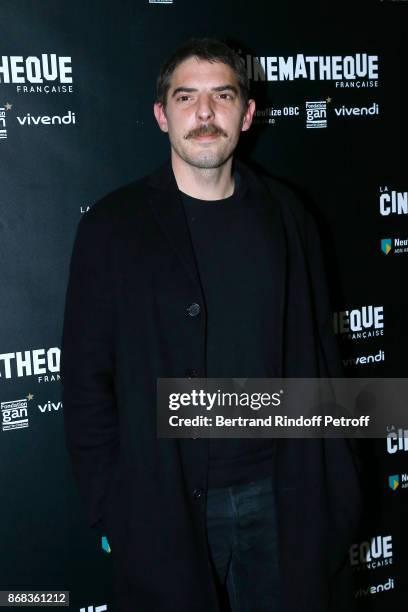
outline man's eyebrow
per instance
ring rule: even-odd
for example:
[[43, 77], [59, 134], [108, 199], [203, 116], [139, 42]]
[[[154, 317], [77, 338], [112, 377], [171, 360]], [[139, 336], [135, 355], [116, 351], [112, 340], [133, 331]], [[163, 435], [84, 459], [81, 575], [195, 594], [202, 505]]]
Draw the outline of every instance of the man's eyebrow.
[[186, 92], [188, 93], [195, 92], [198, 90], [194, 88], [182, 87], [178, 87], [173, 91], [172, 96], [173, 97], [179, 93], [182, 92]]
[[[222, 91], [231, 91], [238, 95], [238, 91], [237, 87], [234, 86], [229, 84], [224, 84], [226, 85], [222, 85], [211, 88], [211, 91], [221, 92]], [[171, 97], [175, 97], [177, 94], [182, 92], [191, 93], [193, 93], [199, 91], [195, 88], [180, 86], [175, 89], [172, 94]]]
[[223, 85], [212, 88], [212, 91], [223, 91], [227, 90], [228, 91], [232, 91], [237, 94], [238, 94], [238, 88], [230, 84], [226, 84], [224, 85]]

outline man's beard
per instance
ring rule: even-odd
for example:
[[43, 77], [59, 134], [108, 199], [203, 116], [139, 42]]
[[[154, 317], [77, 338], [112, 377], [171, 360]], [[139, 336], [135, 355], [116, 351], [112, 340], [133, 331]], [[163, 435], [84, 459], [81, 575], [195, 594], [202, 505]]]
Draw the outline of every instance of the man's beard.
[[208, 169], [216, 168], [221, 166], [232, 156], [232, 151], [226, 150], [219, 151], [211, 150], [203, 150], [195, 152], [195, 153], [189, 150], [175, 148], [178, 155], [187, 163], [197, 168]]
[[[233, 151], [228, 148], [214, 149], [210, 146], [207, 148], [204, 147], [196, 152], [193, 151], [181, 143], [181, 146], [173, 146], [178, 155], [188, 164], [201, 169], [210, 169], [219, 167], [225, 163], [231, 156]], [[204, 124], [189, 132], [184, 136], [183, 141], [193, 139], [198, 136], [216, 134], [218, 139], [225, 139], [229, 135], [223, 130], [213, 124]]]

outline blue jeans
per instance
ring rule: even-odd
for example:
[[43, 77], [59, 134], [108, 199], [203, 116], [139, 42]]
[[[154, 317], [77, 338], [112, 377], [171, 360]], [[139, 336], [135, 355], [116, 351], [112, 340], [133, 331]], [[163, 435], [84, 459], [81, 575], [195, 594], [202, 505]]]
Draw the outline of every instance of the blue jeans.
[[277, 543], [277, 526], [274, 491], [272, 477], [248, 483], [219, 488], [209, 489], [207, 493], [207, 523], [208, 541], [221, 601], [225, 605], [225, 609], [234, 612], [279, 612], [279, 597]]

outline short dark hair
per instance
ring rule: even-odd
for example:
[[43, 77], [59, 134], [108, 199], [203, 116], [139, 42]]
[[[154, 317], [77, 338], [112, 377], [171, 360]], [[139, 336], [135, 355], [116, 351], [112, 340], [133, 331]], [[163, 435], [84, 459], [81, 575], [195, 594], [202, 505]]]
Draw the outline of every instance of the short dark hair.
[[156, 88], [156, 102], [162, 103], [165, 108], [167, 100], [167, 95], [170, 85], [170, 80], [173, 73], [177, 66], [190, 57], [196, 57], [201, 60], [205, 60], [211, 62], [221, 62], [231, 67], [235, 74], [238, 83], [240, 94], [245, 105], [249, 98], [249, 81], [245, 64], [243, 58], [229, 46], [225, 43], [219, 40], [207, 38], [191, 38], [174, 52], [163, 64], [157, 79]]

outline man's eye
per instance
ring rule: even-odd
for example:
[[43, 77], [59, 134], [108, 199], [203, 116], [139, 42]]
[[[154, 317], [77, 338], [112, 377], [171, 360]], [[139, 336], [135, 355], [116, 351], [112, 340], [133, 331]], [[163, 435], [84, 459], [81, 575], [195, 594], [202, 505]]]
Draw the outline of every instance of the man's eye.
[[220, 98], [225, 99], [232, 99], [232, 95], [228, 93], [221, 93], [219, 94]]
[[186, 101], [190, 99], [190, 96], [186, 95], [182, 95], [177, 98], [178, 101]]

